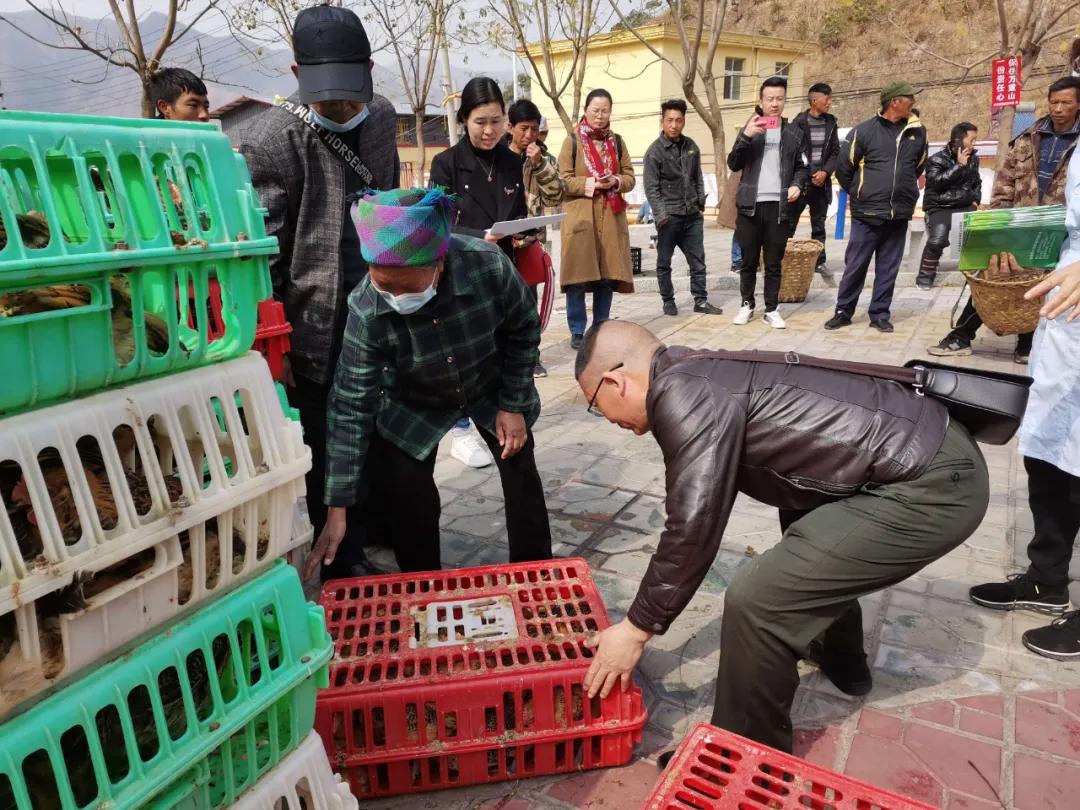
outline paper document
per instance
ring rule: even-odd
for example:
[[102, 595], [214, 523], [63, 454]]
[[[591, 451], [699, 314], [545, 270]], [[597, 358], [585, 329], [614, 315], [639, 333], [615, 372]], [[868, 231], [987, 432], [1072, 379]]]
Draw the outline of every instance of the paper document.
[[516, 234], [546, 226], [558, 223], [565, 219], [566, 213], [496, 222], [487, 230], [488, 234], [500, 237]]

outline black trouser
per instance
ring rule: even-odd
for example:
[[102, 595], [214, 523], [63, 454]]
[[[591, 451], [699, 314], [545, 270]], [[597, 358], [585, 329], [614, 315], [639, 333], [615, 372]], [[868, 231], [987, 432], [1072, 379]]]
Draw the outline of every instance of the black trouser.
[[[823, 187], [818, 187], [811, 184], [807, 188], [805, 193], [800, 195], [798, 199], [793, 203], [788, 204], [788, 238], [793, 238], [800, 219], [806, 207], [810, 207], [811, 231], [811, 238], [818, 241], [824, 246], [826, 242], [826, 222], [830, 200], [830, 191]], [[824, 247], [817, 260], [816, 266], [820, 267], [827, 262]]]
[[[311, 448], [312, 466], [306, 477], [306, 499], [309, 516], [314, 529], [314, 536], [317, 540], [326, 522], [327, 510], [324, 499], [327, 425], [327, 401], [332, 385], [315, 382], [300, 375], [294, 375], [295, 386], [287, 389], [289, 403], [299, 410], [305, 443]], [[365, 507], [366, 497], [359, 497], [355, 506], [347, 510], [347, 532], [334, 562], [329, 566], [322, 566], [322, 580], [352, 576], [353, 566], [366, 559], [363, 550], [369, 524]]]
[[[377, 434], [371, 440], [370, 458], [378, 460], [378, 475], [386, 487], [381, 509], [391, 516], [393, 545], [398, 565], [402, 572], [436, 570], [441, 567], [440, 546], [440, 526], [441, 504], [433, 473], [438, 450], [433, 450], [426, 459], [417, 460]], [[526, 446], [506, 461], [501, 458], [502, 449], [495, 437], [478, 425], [478, 431], [490, 448], [501, 477], [504, 496], [510, 563], [551, 558], [551, 537], [542, 483], [535, 463], [533, 438], [530, 430]]]
[[[955, 327], [947, 337], [953, 338], [968, 347], [975, 338], [977, 331], [984, 323], [975, 308], [973, 299], [969, 296]], [[1033, 342], [1034, 332], [1030, 332], [1017, 335], [1016, 348], [1017, 352], [1025, 355], [1030, 354]]]
[[781, 268], [786, 246], [788, 231], [787, 223], [779, 221], [780, 203], [776, 202], [757, 203], [753, 216], [738, 212], [735, 235], [742, 251], [742, 261], [740, 273], [740, 293], [742, 303], [754, 307], [758, 265], [760, 255], [764, 250], [764, 292], [765, 312], [771, 312], [777, 308], [781, 277]]
[[792, 751], [791, 705], [799, 684], [798, 661], [807, 656], [811, 643], [824, 636], [827, 655], [859, 654], [863, 650], [861, 621], [856, 599], [900, 582], [958, 546], [977, 528], [984, 517], [989, 499], [988, 473], [981, 452], [966, 430], [955, 421], [947, 430], [941, 448], [921, 475], [909, 481], [862, 488], [857, 494], [819, 507], [789, 524], [779, 544], [748, 562], [726, 591], [721, 630], [721, 649], [712, 723], [783, 751]]
[[1069, 568], [1075, 542], [1080, 531], [1080, 477], [1074, 476], [1047, 462], [1026, 456], [1023, 463], [1028, 477], [1029, 503], [1033, 519], [1035, 534], [1028, 546], [1029, 574], [1035, 581], [1048, 587], [1067, 587], [1069, 583]]
[[659, 291], [663, 302], [674, 301], [674, 290], [671, 278], [672, 271], [671, 260], [676, 246], [681, 250], [689, 265], [690, 287], [695, 304], [703, 304], [707, 302], [706, 280], [706, 266], [703, 239], [703, 214], [692, 214], [690, 215], [670, 215], [666, 224], [658, 227], [656, 272]]
[[917, 276], [916, 282], [933, 283], [942, 254], [949, 245], [949, 239], [952, 217], [955, 213], [976, 210], [976, 205], [958, 209], [939, 209], [931, 211], [926, 217], [925, 224], [926, 239], [921, 257], [919, 270]]

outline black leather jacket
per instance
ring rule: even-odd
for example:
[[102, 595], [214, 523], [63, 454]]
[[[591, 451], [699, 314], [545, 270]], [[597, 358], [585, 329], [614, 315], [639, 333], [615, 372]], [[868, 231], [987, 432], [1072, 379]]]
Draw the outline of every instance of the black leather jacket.
[[966, 167], [957, 162], [953, 147], [947, 146], [928, 159], [925, 175], [925, 188], [923, 202], [923, 208], [926, 213], [942, 209], [966, 209], [981, 202], [981, 180], [977, 155], [972, 155]]
[[666, 469], [666, 526], [627, 616], [633, 624], [646, 631], [662, 634], [690, 601], [714, 561], [737, 493], [742, 492], [761, 502], [786, 509], [808, 510], [876, 486], [914, 479], [921, 474], [939, 450], [949, 423], [945, 406], [896, 382], [803, 366], [705, 358], [684, 347], [664, 347], [653, 358], [647, 404], [651, 430], [662, 451]]

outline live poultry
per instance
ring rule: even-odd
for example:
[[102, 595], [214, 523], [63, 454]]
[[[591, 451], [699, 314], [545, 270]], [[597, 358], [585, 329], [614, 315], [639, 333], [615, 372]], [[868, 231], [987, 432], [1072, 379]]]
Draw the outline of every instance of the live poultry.
[[[90, 288], [80, 283], [48, 286], [0, 294], [0, 318], [13, 317], [87, 306], [93, 301]], [[118, 362], [123, 365], [134, 358], [136, 349], [134, 329], [132, 300], [127, 279], [120, 275], [113, 275], [110, 279], [113, 348]], [[149, 311], [143, 310], [146, 346], [153, 353], [162, 354], [168, 351], [170, 345], [168, 327], [164, 320]]]
[[[17, 226], [23, 245], [29, 248], [36, 249], [46, 247], [50, 240], [50, 233], [47, 219], [37, 211], [30, 211], [24, 214], [16, 214]], [[7, 232], [3, 220], [0, 218], [0, 251], [6, 247], [8, 240]]]

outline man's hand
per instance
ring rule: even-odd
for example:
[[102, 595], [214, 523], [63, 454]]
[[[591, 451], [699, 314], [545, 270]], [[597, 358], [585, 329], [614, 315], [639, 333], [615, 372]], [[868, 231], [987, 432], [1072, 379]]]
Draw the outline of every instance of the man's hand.
[[540, 166], [543, 160], [543, 153], [539, 145], [534, 142], [527, 147], [525, 153], [526, 157], [534, 167]]
[[653, 635], [638, 628], [625, 619], [587, 640], [585, 645], [595, 650], [594, 656], [583, 683], [590, 699], [598, 694], [605, 699], [620, 679], [624, 690], [630, 686], [632, 672], [642, 655], [646, 644]]
[[291, 367], [291, 362], [287, 353], [282, 356], [282, 376], [281, 381], [287, 388], [296, 388], [295, 379]]
[[957, 161], [960, 166], [966, 167], [970, 160], [973, 151], [969, 148], [960, 148], [957, 153]]
[[759, 124], [759, 116], [754, 115], [744, 128], [743, 133], [746, 137], [751, 139], [765, 132], [765, 128]]
[[496, 436], [502, 449], [501, 459], [505, 460], [517, 454], [524, 446], [527, 440], [527, 434], [524, 416], [520, 413], [515, 413], [499, 410], [496, 416]]
[[484, 240], [491, 243], [498, 243], [502, 237], [494, 235], [490, 233], [485, 233]]
[[1022, 272], [1024, 270], [1019, 265], [1014, 255], [1004, 251], [999, 254], [992, 254], [989, 260], [986, 275], [987, 279], [994, 280], [999, 280]]
[[347, 523], [346, 507], [328, 507], [327, 518], [324, 527], [304, 564], [302, 575], [305, 582], [311, 579], [317, 570], [320, 563], [328, 565], [334, 561], [338, 549], [345, 535]]
[[787, 202], [792, 203], [796, 201], [801, 195], [801, 191], [799, 187], [794, 185], [789, 187], [787, 191]]
[[1065, 322], [1071, 322], [1080, 317], [1080, 260], [1057, 270], [1049, 274], [1025, 294], [1025, 298], [1029, 300], [1037, 299], [1060, 285], [1060, 292], [1042, 307], [1040, 314], [1051, 320], [1072, 309]]
[[821, 170], [814, 172], [811, 178], [811, 182], [818, 187], [823, 187], [828, 176], [825, 171]]

